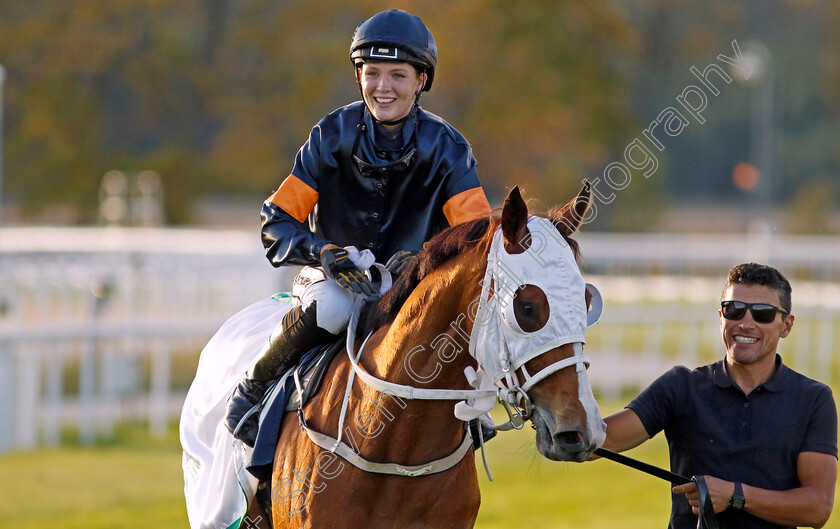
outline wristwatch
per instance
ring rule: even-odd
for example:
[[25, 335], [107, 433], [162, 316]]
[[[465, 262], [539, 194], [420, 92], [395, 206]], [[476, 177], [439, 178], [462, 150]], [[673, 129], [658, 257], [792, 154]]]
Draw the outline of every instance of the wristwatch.
[[734, 491], [732, 497], [730, 498], [729, 505], [732, 508], [736, 510], [742, 510], [745, 505], [745, 498], [743, 493], [742, 484], [739, 482], [734, 482]]

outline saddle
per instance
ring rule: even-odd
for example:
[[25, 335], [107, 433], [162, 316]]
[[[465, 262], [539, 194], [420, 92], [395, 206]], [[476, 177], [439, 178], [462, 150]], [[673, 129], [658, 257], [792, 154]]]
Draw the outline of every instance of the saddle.
[[[320, 389], [327, 371], [332, 361], [345, 344], [346, 332], [335, 338], [333, 342], [316, 347], [303, 355], [298, 365], [283, 374], [269, 389], [261, 401], [255, 407], [255, 413], [259, 413], [259, 427], [254, 447], [251, 453], [250, 462], [246, 461], [246, 469], [261, 481], [270, 479], [274, 457], [284, 416], [287, 411], [295, 411], [313, 397]], [[301, 384], [301, 395], [297, 390], [297, 383]]]
[[[274, 458], [285, 413], [289, 411], [294, 412], [304, 405], [320, 390], [328, 369], [336, 355], [342, 350], [346, 340], [346, 331], [330, 343], [322, 345], [306, 353], [297, 366], [285, 373], [268, 390], [260, 403], [255, 407], [260, 416], [258, 432], [249, 463], [246, 456], [245, 468], [260, 481], [270, 480]], [[488, 427], [474, 419], [468, 423], [474, 451], [480, 449], [483, 440], [485, 443], [497, 435], [497, 431]], [[299, 383], [301, 391], [297, 392]]]

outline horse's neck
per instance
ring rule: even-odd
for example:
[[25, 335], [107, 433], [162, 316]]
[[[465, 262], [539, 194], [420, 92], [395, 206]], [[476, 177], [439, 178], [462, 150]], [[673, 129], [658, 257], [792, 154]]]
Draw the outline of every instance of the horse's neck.
[[471, 253], [446, 262], [424, 279], [414, 290], [391, 325], [386, 329], [381, 329], [372, 339], [374, 365], [369, 366], [379, 376], [393, 382], [420, 387], [453, 388], [467, 388], [463, 371], [464, 367], [475, 364], [468, 351], [469, 335], [472, 329], [472, 320], [469, 313], [470, 304], [480, 295], [481, 282], [486, 264], [481, 254]]
[[[464, 368], [475, 363], [468, 351], [469, 337], [472, 327], [468, 312], [471, 301], [479, 296], [484, 261], [477, 262], [462, 255], [437, 268], [416, 287], [391, 325], [380, 329], [371, 337], [360, 360], [365, 369], [380, 378], [393, 383], [423, 388], [468, 389]], [[444, 456], [457, 448], [464, 436], [464, 424], [454, 417], [452, 400], [431, 400], [385, 399], [382, 393], [365, 391], [362, 398], [350, 413], [369, 421], [376, 415], [377, 435], [359, 436], [360, 451], [370, 459], [400, 461], [409, 464], [420, 464]], [[379, 436], [380, 428], [385, 434]]]

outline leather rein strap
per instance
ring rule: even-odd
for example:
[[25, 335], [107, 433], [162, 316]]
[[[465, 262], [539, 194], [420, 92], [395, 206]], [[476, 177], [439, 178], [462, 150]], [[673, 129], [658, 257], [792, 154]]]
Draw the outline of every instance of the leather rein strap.
[[594, 454], [646, 473], [677, 485], [696, 482], [698, 489], [700, 508], [697, 529], [720, 529], [709, 492], [703, 476], [695, 476], [690, 479], [686, 477], [632, 458], [604, 448], [597, 448]]
[[677, 485], [686, 484], [692, 482], [692, 479], [686, 477], [638, 460], [634, 459], [604, 448], [597, 448], [594, 454], [646, 473]]
[[698, 520], [698, 529], [719, 529], [720, 527], [714, 511], [713, 503], [703, 476], [699, 475], [693, 478], [698, 488], [700, 511], [700, 516]]

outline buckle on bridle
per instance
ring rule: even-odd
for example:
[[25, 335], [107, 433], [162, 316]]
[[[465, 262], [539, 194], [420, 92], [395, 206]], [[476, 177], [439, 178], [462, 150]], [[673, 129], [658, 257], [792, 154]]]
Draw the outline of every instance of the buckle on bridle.
[[531, 418], [533, 411], [533, 406], [528, 394], [518, 386], [504, 392], [499, 392], [497, 401], [501, 403], [509, 417], [509, 424], [513, 429], [520, 430], [523, 428], [527, 420]]

